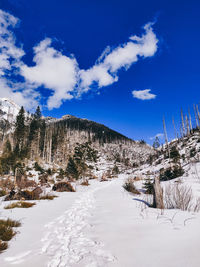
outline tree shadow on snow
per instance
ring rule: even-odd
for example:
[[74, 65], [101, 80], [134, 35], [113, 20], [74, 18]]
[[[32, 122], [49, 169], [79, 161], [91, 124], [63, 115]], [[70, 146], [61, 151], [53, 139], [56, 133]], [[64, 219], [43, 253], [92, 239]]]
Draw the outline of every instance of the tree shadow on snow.
[[133, 198], [133, 200], [144, 203], [146, 205], [149, 207], [153, 207], [146, 201], [141, 199], [135, 198]]

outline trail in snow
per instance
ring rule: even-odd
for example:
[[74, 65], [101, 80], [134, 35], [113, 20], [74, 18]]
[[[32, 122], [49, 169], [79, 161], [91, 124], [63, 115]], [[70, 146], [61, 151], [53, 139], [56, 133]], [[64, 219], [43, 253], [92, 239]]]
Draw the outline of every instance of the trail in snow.
[[[103, 186], [101, 182], [97, 187], [89, 189], [89, 191], [85, 192], [75, 201], [74, 205], [61, 216], [52, 222], [45, 225], [48, 230], [45, 236], [42, 240], [43, 244], [42, 251], [41, 253], [46, 253], [49, 257], [49, 261], [47, 265], [49, 267], [60, 267], [77, 266], [98, 267], [107, 266], [109, 262], [115, 261], [115, 257], [114, 257], [108, 252], [103, 249], [103, 244], [97, 241], [91, 239], [86, 236], [83, 231], [87, 227], [92, 227], [88, 222], [88, 218], [92, 215], [92, 211], [95, 206], [95, 201], [94, 194], [97, 190], [102, 189], [114, 182], [114, 181], [104, 184]], [[85, 259], [87, 263], [84, 264]]]

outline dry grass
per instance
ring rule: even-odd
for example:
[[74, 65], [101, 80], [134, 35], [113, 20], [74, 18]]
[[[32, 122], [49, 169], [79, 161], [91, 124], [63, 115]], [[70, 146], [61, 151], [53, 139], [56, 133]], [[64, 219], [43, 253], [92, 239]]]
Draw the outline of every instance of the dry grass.
[[2, 197], [6, 195], [8, 193], [4, 190], [0, 190], [0, 197]]
[[29, 179], [26, 178], [22, 179], [23, 180], [17, 182], [17, 186], [21, 189], [23, 189], [31, 187], [36, 187], [37, 185], [37, 183], [36, 182], [32, 180], [27, 180]]
[[57, 197], [59, 197], [55, 195], [51, 195], [47, 194], [48, 195], [44, 195], [39, 198], [39, 200], [52, 200]]
[[89, 178], [89, 180], [98, 179], [98, 177], [94, 175], [90, 175]]
[[9, 178], [3, 179], [1, 179], [0, 182], [0, 187], [4, 190], [11, 190], [15, 187], [14, 180], [14, 176], [13, 178], [13, 179], [12, 179], [8, 177]]
[[0, 240], [0, 253], [8, 248], [8, 246], [7, 242], [4, 242]]
[[10, 227], [20, 227], [21, 225], [22, 224], [18, 221], [9, 219], [5, 220], [4, 219], [0, 219], [0, 226], [3, 225]]
[[19, 208], [29, 208], [35, 205], [36, 204], [32, 202], [18, 201], [19, 202], [12, 203], [4, 207], [4, 209], [8, 209]]
[[7, 242], [11, 240], [16, 234], [16, 233], [13, 229], [13, 227], [17, 227], [21, 226], [21, 223], [19, 221], [15, 221], [10, 219], [5, 220], [1, 219], [0, 222], [0, 253], [8, 248], [8, 244]]
[[84, 186], [89, 186], [89, 184], [88, 180], [86, 180], [82, 182], [81, 185]]
[[0, 240], [3, 241], [9, 241], [11, 240], [14, 235], [15, 237], [16, 232], [12, 229], [13, 228], [8, 226], [2, 225], [0, 225]]
[[134, 184], [135, 180], [132, 178], [128, 178], [125, 182], [123, 186], [123, 188], [127, 191], [132, 193], [135, 194], [139, 195], [140, 193], [136, 188]]
[[179, 209], [185, 211], [192, 211], [196, 212], [200, 211], [200, 198], [196, 199], [194, 198], [193, 193], [191, 187], [188, 187], [183, 185], [179, 183], [174, 184], [176, 185], [170, 185], [166, 186], [164, 193], [164, 195], [165, 207], [169, 209]]

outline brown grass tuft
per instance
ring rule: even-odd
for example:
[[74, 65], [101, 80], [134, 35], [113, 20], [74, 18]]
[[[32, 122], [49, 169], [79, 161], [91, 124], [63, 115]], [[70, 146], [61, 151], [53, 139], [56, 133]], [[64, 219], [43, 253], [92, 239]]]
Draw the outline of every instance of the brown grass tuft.
[[6, 195], [8, 193], [4, 190], [0, 190], [0, 197], [2, 197]]
[[41, 200], [52, 200], [57, 197], [59, 197], [55, 195], [51, 195], [47, 194], [42, 196], [38, 199]]
[[4, 209], [8, 209], [19, 208], [29, 208], [35, 205], [36, 204], [32, 202], [18, 201], [19, 202], [12, 203], [4, 207]]
[[18, 221], [9, 219], [5, 220], [4, 219], [0, 219], [0, 225], [4, 225], [10, 227], [20, 227], [21, 225], [22, 224]]
[[0, 253], [7, 249], [8, 248], [8, 244], [7, 241], [11, 240], [16, 234], [16, 233], [13, 229], [13, 227], [17, 227], [21, 226], [21, 223], [18, 221], [13, 220], [9, 219], [5, 220], [1, 219], [0, 222]]
[[134, 184], [134, 179], [132, 178], [128, 178], [125, 182], [123, 186], [123, 188], [127, 191], [132, 193], [135, 194], [139, 195], [140, 193], [136, 188]]
[[82, 182], [81, 185], [84, 186], [89, 186], [89, 184], [88, 180], [86, 180]]
[[0, 253], [8, 248], [8, 246], [7, 242], [4, 242], [0, 240]]

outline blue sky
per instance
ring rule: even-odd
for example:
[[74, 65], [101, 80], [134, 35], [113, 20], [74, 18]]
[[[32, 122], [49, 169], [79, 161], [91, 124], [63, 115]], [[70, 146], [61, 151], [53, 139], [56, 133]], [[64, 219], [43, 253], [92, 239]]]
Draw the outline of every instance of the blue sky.
[[[199, 15], [200, 7], [200, 1], [156, 1], [106, 0], [97, 1], [31, 0], [0, 0], [0, 7], [1, 11], [0, 18], [4, 20], [4, 34], [0, 39], [0, 43], [4, 41], [8, 43], [0, 51], [0, 58], [4, 64], [0, 68], [1, 97], [9, 97], [28, 108], [33, 108], [39, 102], [42, 106], [44, 116], [60, 117], [65, 114], [72, 114], [78, 117], [90, 119], [104, 124], [134, 139], [144, 139], [151, 143], [150, 137], [162, 132], [162, 117], [165, 115], [169, 136], [173, 138], [173, 127], [171, 121], [173, 115], [178, 128], [180, 120], [180, 107], [186, 113], [189, 107], [192, 111], [193, 103], [199, 104], [200, 98], [200, 92], [199, 88], [200, 80], [199, 70], [200, 54], [199, 46], [200, 40], [200, 19]], [[97, 60], [102, 54], [105, 50], [104, 56]], [[10, 13], [10, 17], [5, 12]]]

